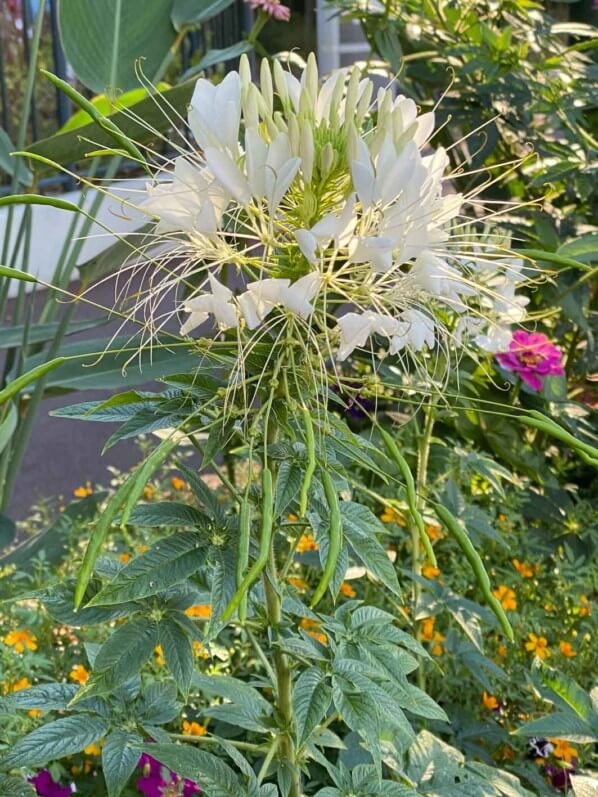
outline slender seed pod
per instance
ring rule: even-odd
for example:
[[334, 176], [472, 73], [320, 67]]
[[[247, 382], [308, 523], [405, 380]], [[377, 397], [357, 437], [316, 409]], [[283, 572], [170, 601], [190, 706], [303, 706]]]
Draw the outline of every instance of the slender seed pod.
[[329, 541], [327, 557], [322, 577], [315, 591], [311, 601], [312, 609], [317, 605], [324, 595], [333, 577], [341, 550], [343, 537], [341, 516], [337, 493], [332, 479], [328, 473], [323, 470], [322, 480], [329, 512], [330, 524]]
[[262, 518], [260, 543], [258, 556], [238, 587], [222, 616], [222, 621], [228, 621], [234, 612], [239, 606], [250, 588], [260, 575], [266, 566], [268, 561], [273, 530], [273, 486], [272, 473], [269, 468], [265, 466], [262, 472]]
[[490, 579], [481, 558], [466, 532], [448, 509], [440, 505], [436, 507], [436, 512], [439, 518], [456, 541], [471, 566], [479, 586], [490, 608], [498, 620], [505, 634], [510, 641], [514, 640], [513, 630], [500, 603], [492, 592]]
[[433, 566], [437, 566], [436, 556], [433, 547], [426, 531], [425, 524], [422, 516], [417, 504], [417, 496], [415, 484], [413, 476], [407, 462], [400, 452], [395, 442], [389, 433], [385, 429], [380, 429], [381, 435], [385, 444], [388, 454], [398, 467], [406, 486], [406, 494], [407, 502], [410, 514], [418, 530], [419, 538], [428, 559]]
[[538, 429], [568, 445], [575, 450], [581, 455], [586, 455], [583, 459], [589, 458], [594, 465], [598, 459], [598, 448], [579, 440], [556, 422], [537, 411], [533, 410], [527, 415], [517, 416], [517, 420], [525, 425]]
[[313, 424], [309, 410], [306, 408], [302, 408], [302, 414], [304, 423], [307, 454], [307, 464], [300, 492], [299, 509], [299, 516], [304, 517], [307, 510], [308, 495], [312, 480], [316, 467], [315, 440]]
[[[247, 568], [249, 559], [249, 550], [251, 526], [251, 506], [249, 498], [250, 482], [245, 492], [239, 512], [239, 536], [236, 578], [237, 589], [241, 586], [245, 572]], [[247, 617], [247, 609], [248, 597], [245, 593], [239, 605], [239, 619], [241, 623], [244, 623]]]
[[21, 376], [8, 383], [6, 387], [0, 391], [0, 406], [12, 398], [31, 383], [44, 376], [67, 361], [65, 357], [57, 357], [42, 364], [32, 369]]

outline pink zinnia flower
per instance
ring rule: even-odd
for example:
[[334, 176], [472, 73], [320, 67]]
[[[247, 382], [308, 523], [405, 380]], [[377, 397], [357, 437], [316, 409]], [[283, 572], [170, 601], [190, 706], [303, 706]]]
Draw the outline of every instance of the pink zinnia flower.
[[[142, 770], [142, 777], [138, 779], [136, 785], [140, 792], [147, 797], [163, 797], [167, 789], [177, 787], [180, 789], [180, 778], [173, 772], [164, 766], [154, 758], [147, 754], [142, 754], [137, 766]], [[183, 783], [182, 797], [192, 797], [200, 792], [199, 786], [192, 781], [185, 779]]]
[[36, 792], [39, 797], [70, 797], [74, 791], [74, 784], [64, 787], [57, 783], [53, 779], [48, 769], [44, 769], [35, 776], [28, 780], [33, 786]]
[[497, 354], [496, 358], [502, 367], [519, 375], [522, 380], [533, 390], [538, 391], [542, 390], [545, 377], [552, 375], [564, 376], [565, 372], [562, 363], [562, 353], [558, 347], [551, 343], [547, 336], [541, 333], [518, 330], [513, 335], [507, 352]]
[[275, 20], [289, 22], [291, 13], [290, 8], [281, 4], [279, 0], [249, 0], [252, 9], [254, 10], [261, 9]]

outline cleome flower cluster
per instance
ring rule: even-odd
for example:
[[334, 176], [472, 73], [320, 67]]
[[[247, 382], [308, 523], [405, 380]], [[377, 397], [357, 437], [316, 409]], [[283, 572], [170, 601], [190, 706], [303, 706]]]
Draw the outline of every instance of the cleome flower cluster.
[[[188, 112], [188, 124], [194, 140], [179, 147], [177, 157], [158, 170], [141, 203], [142, 210], [156, 221], [153, 240], [163, 247], [156, 259], [162, 293], [178, 292], [178, 308], [187, 314], [180, 332], [186, 337], [210, 319], [221, 330], [235, 330], [246, 341], [295, 329], [321, 353], [342, 362], [356, 349], [376, 346], [401, 357], [444, 347], [447, 353], [472, 345], [491, 351], [503, 351], [511, 337], [509, 326], [524, 320], [526, 301], [515, 292], [524, 279], [523, 262], [510, 256], [504, 237], [487, 229], [476, 233], [462, 211], [469, 201], [481, 207], [476, 197], [454, 192], [459, 169], [452, 170], [447, 152], [431, 145], [435, 127], [434, 113], [419, 114], [415, 102], [386, 88], [378, 89], [356, 67], [334, 71], [321, 85], [313, 55], [298, 78], [276, 61], [261, 63], [259, 87], [252, 79], [247, 58], [218, 85], [198, 79]], [[153, 291], [147, 292], [155, 326], [162, 322]]]

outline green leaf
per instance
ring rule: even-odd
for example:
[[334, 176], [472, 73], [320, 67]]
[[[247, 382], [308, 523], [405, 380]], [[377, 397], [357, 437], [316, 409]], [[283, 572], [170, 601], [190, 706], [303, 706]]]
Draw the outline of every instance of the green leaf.
[[16, 149], [5, 130], [0, 127], [0, 170], [5, 172], [14, 180], [16, 172], [16, 183], [25, 186], [31, 186], [33, 180], [33, 176], [31, 172], [26, 166], [22, 157], [11, 155]]
[[[141, 86], [119, 95], [113, 99], [104, 94], [97, 95], [90, 100], [91, 103], [101, 115], [107, 117], [118, 111], [136, 104], [151, 94], [145, 86]], [[79, 110], [73, 114], [65, 124], [59, 130], [60, 133], [71, 131], [85, 126], [93, 121], [91, 116], [84, 110]], [[161, 82], [156, 86], [157, 92], [162, 92], [168, 88], [168, 84]]]
[[158, 542], [145, 553], [139, 556], [120, 570], [116, 577], [89, 602], [88, 606], [107, 606], [148, 597], [171, 587], [183, 581], [199, 569], [205, 559], [205, 547], [201, 546], [201, 538], [196, 533], [179, 533]]
[[6, 776], [0, 774], [0, 794], [4, 797], [35, 797], [36, 793], [31, 785], [21, 778]]
[[[23, 342], [23, 337], [26, 331], [28, 344], [49, 342], [53, 340], [60, 326], [60, 322], [50, 322], [41, 324], [25, 326], [21, 325], [0, 326], [0, 349], [6, 349], [21, 346]], [[108, 321], [108, 317], [100, 317], [70, 323], [66, 331], [66, 335], [72, 335], [104, 324]]]
[[514, 732], [518, 735], [529, 737], [538, 736], [560, 738], [581, 743], [587, 743], [598, 742], [598, 735], [589, 724], [571, 712], [558, 711], [545, 717], [530, 721], [521, 726]]
[[[239, 58], [242, 54], [252, 52], [254, 48], [252, 44], [248, 41], [241, 41], [226, 48], [218, 49], [211, 49], [202, 57], [200, 61], [185, 72], [183, 76], [186, 79], [196, 76], [204, 70], [210, 67], [218, 64], [225, 63], [230, 60]], [[221, 4], [226, 4], [225, 7], [231, 4], [228, 0], [216, 0], [210, 4], [215, 7]]]
[[180, 706], [176, 701], [176, 688], [171, 682], [152, 682], [145, 688], [139, 709], [138, 717], [144, 724], [159, 725], [165, 724], [172, 721], [180, 712]]
[[332, 699], [332, 690], [325, 680], [326, 676], [322, 670], [316, 667], [311, 667], [301, 673], [294, 686], [293, 693], [293, 699], [295, 718], [297, 726], [298, 747], [303, 746], [309, 739], [314, 730], [326, 715]]
[[174, 0], [171, 16], [172, 23], [178, 32], [183, 26], [194, 25], [199, 25], [221, 12], [233, 4], [234, 0]]
[[60, 758], [80, 752], [86, 747], [96, 742], [106, 734], [109, 724], [105, 719], [89, 715], [78, 715], [61, 718], [38, 728], [13, 745], [1, 760], [2, 766], [8, 769], [25, 766], [34, 767], [42, 766], [50, 760]]
[[195, 673], [192, 680], [192, 685], [210, 697], [216, 696], [228, 700], [245, 705], [258, 705], [263, 713], [271, 712], [272, 708], [269, 702], [254, 688], [245, 682], [230, 676], [224, 675], [210, 676], [199, 673]]
[[[179, 113], [184, 116], [195, 85], [195, 80], [191, 80], [174, 87], [157, 96], [148, 97], [128, 109], [112, 114], [109, 118], [123, 134], [140, 145], [154, 139], [157, 133], [163, 133], [173, 125], [171, 115]], [[112, 135], [97, 123], [93, 122], [77, 130], [60, 133], [34, 143], [27, 148], [27, 152], [47, 158], [64, 165], [83, 159], [90, 150], [114, 145]], [[34, 167], [42, 171], [48, 168], [44, 163], [34, 162]]]
[[190, 639], [176, 622], [166, 619], [159, 623], [159, 643], [162, 647], [166, 664], [179, 688], [182, 694], [186, 696], [188, 694], [194, 667], [193, 649]]
[[172, 526], [195, 527], [205, 530], [209, 529], [209, 519], [196, 508], [179, 502], [164, 501], [150, 504], [139, 504], [132, 512], [129, 518], [129, 524], [153, 528]]
[[97, 694], [103, 694], [111, 691], [139, 673], [143, 665], [151, 656], [158, 642], [158, 628], [156, 622], [143, 618], [135, 618], [117, 629], [101, 647], [94, 662], [94, 670], [89, 680], [77, 695], [77, 702], [85, 697]]
[[53, 683], [46, 683], [33, 686], [8, 695], [4, 700], [16, 709], [26, 709], [61, 710], [66, 709], [78, 690], [77, 684]]
[[0, 512], [0, 550], [11, 544], [14, 540], [16, 535], [16, 525], [13, 520]]
[[275, 504], [274, 512], [277, 517], [284, 513], [287, 508], [298, 494], [302, 483], [302, 474], [301, 470], [296, 464], [287, 461], [283, 461], [280, 466], [278, 472], [276, 485]]
[[139, 747], [143, 741], [139, 735], [121, 730], [115, 730], [106, 737], [102, 752], [102, 772], [105, 779], [109, 797], [119, 797], [136, 767], [139, 760]]
[[384, 547], [377, 540], [374, 534], [386, 531], [382, 525], [368, 508], [355, 503], [342, 501], [340, 505], [344, 533], [355, 554], [365, 567], [383, 583], [393, 594], [400, 595], [400, 589], [396, 573]]
[[102, 93], [107, 87], [124, 91], [139, 87], [139, 80], [135, 72], [136, 60], [143, 58], [143, 71], [152, 79], [174, 41], [175, 33], [170, 22], [170, 0], [153, 0], [150, 4], [144, 0], [105, 0], [100, 4], [92, 0], [59, 0], [59, 23], [61, 40], [68, 62], [81, 82], [96, 93]]
[[15, 405], [12, 401], [7, 407], [4, 416], [0, 421], [0, 452], [2, 452], [10, 442], [10, 440], [17, 426], [18, 420], [18, 413]]
[[181, 777], [198, 783], [210, 797], [240, 797], [244, 794], [241, 785], [234, 771], [221, 759], [209, 753], [186, 746], [171, 744], [152, 744], [145, 747], [144, 750]]

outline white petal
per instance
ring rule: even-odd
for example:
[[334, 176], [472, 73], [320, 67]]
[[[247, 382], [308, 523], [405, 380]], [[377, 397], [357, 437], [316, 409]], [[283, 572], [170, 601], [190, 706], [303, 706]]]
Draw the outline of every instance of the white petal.
[[303, 229], [299, 229], [295, 231], [295, 237], [302, 253], [311, 264], [317, 262], [316, 252], [317, 244], [318, 243], [316, 237], [309, 230]]
[[207, 147], [204, 152], [205, 158], [210, 169], [216, 178], [225, 189], [239, 202], [245, 206], [249, 203], [251, 195], [247, 181], [229, 154], [223, 151], [220, 151], [212, 147]]
[[371, 332], [372, 326], [372, 322], [367, 313], [362, 314], [350, 312], [344, 315], [338, 319], [338, 325], [340, 329], [340, 345], [337, 354], [337, 361], [344, 361], [353, 351], [356, 348], [364, 346]]

